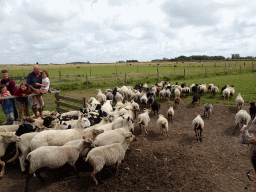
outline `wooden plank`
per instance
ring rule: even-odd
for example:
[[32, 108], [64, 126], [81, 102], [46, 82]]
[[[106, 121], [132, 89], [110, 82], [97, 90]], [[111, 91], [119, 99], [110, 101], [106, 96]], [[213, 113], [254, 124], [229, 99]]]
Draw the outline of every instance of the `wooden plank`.
[[80, 104], [84, 104], [84, 101], [83, 100], [79, 100], [74, 98], [68, 97], [67, 96], [55, 95], [56, 99], [62, 99], [68, 101], [69, 101]]
[[58, 101], [56, 101], [54, 102], [58, 105], [56, 106], [62, 106], [76, 110], [78, 110], [83, 107], [79, 106], [81, 107], [77, 106], [76, 106], [69, 104]]
[[64, 113], [62, 112], [66, 113], [64, 112], [69, 112], [69, 110], [63, 109], [59, 107], [56, 107], [56, 108], [59, 113]]

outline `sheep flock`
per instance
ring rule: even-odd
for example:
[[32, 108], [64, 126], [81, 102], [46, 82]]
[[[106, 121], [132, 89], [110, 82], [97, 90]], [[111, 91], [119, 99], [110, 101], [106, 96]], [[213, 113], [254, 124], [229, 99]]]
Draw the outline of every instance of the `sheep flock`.
[[[87, 107], [79, 110], [60, 114], [56, 112], [44, 112], [44, 117], [37, 119], [25, 117], [19, 125], [0, 126], [0, 161], [1, 169], [0, 177], [4, 180], [5, 166], [19, 159], [20, 167], [22, 172], [29, 171], [25, 182], [24, 180], [24, 191], [29, 191], [29, 182], [35, 174], [42, 183], [46, 183], [40, 173], [40, 168], [45, 167], [56, 169], [67, 163], [72, 167], [78, 179], [80, 175], [76, 169], [76, 161], [81, 158], [92, 166], [93, 170], [90, 175], [96, 186], [102, 181], [99, 175], [104, 166], [116, 165], [116, 177], [118, 174], [118, 169], [125, 157], [126, 151], [129, 150], [129, 145], [138, 140], [134, 134], [135, 129], [140, 130], [142, 135], [145, 133], [146, 138], [149, 132], [148, 126], [151, 122], [149, 117], [157, 115], [158, 119], [156, 123], [157, 128], [156, 132], [159, 136], [171, 139], [172, 135], [168, 134], [168, 130], [172, 129], [173, 122], [175, 122], [175, 111], [179, 109], [179, 105], [182, 101], [182, 97], [193, 95], [191, 99], [191, 103], [185, 104], [192, 107], [201, 102], [201, 98], [206, 94], [216, 97], [217, 94], [222, 94], [224, 100], [232, 98], [235, 94], [235, 87], [227, 85], [221, 88], [212, 84], [194, 84], [187, 86], [185, 82], [178, 86], [178, 83], [172, 84], [162, 81], [150, 87], [145, 83], [137, 84], [133, 87], [129, 86], [116, 87], [113, 89], [106, 89], [105, 93], [101, 89], [97, 89], [98, 94], [88, 99]], [[241, 93], [238, 93], [236, 99], [237, 112], [234, 118], [235, 129], [233, 131], [233, 135], [238, 127], [242, 128], [242, 132], [252, 122], [256, 122], [255, 117], [256, 111], [255, 102], [251, 102], [249, 112], [244, 109], [244, 101]], [[191, 119], [191, 128], [195, 133], [194, 139], [203, 143], [204, 134], [204, 129], [207, 128], [207, 120], [212, 115], [219, 115], [213, 112], [214, 106], [210, 103], [205, 103], [201, 111], [194, 115], [194, 119]], [[5, 162], [1, 159], [8, 152], [7, 148], [11, 143], [15, 143], [15, 155]], [[162, 105], [161, 100], [167, 101], [168, 109], [162, 114], [158, 113]], [[29, 164], [29, 170], [26, 170], [25, 164]]]

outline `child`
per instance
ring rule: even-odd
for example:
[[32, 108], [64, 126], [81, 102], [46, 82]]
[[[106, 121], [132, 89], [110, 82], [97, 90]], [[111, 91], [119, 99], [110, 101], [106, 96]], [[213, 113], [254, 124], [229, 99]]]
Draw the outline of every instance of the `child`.
[[44, 106], [42, 102], [42, 101], [41, 97], [43, 93], [44, 94], [48, 92], [50, 84], [50, 80], [49, 80], [47, 71], [45, 70], [43, 70], [41, 74], [42, 78], [42, 84], [36, 83], [34, 84], [37, 86], [41, 86], [40, 91], [41, 94], [34, 96], [33, 99], [34, 103], [32, 107], [36, 107], [36, 98], [37, 98], [40, 104], [42, 110], [43, 110]]
[[26, 96], [32, 93], [32, 92], [29, 87], [27, 83], [21, 83], [19, 88], [13, 93], [13, 95], [20, 96], [22, 96], [17, 98], [16, 99], [16, 103], [18, 107], [19, 113], [19, 118], [21, 121], [22, 117], [22, 105], [24, 110], [24, 115], [26, 115], [26, 106], [25, 104]]
[[[1, 100], [1, 105], [2, 103], [3, 110], [6, 116], [7, 123], [8, 125], [12, 125], [14, 120], [14, 114], [13, 101], [12, 103], [11, 99], [4, 99], [6, 100]], [[1, 92], [0, 97], [4, 97], [11, 96], [10, 92], [7, 89], [6, 85], [2, 85], [0, 86], [0, 90]]]

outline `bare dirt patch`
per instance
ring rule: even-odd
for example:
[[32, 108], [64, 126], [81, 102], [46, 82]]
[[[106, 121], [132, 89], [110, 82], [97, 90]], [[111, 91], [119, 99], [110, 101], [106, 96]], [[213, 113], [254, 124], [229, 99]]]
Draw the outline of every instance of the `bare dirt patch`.
[[[227, 107], [221, 104], [214, 104], [214, 112], [209, 119], [204, 119], [205, 125], [202, 142], [197, 141], [191, 124], [197, 113], [202, 111], [203, 105], [197, 105], [194, 107], [187, 103], [182, 103], [177, 111], [175, 109], [175, 115], [174, 122], [169, 124], [169, 137], [157, 134], [156, 124], [157, 116], [153, 116], [153, 111], [150, 115], [151, 119], [148, 135], [140, 132], [136, 119], [135, 122], [135, 134], [139, 140], [132, 142], [124, 160], [118, 171], [118, 177], [114, 177], [115, 171], [115, 166], [111, 167], [105, 167], [100, 174], [104, 182], [96, 186], [88, 175], [91, 170], [90, 166], [81, 160], [77, 161], [77, 169], [80, 173], [81, 179], [76, 179], [71, 169], [67, 166], [57, 170], [43, 169], [42, 174], [46, 181], [46, 185], [42, 186], [37, 178], [32, 178], [29, 185], [29, 191], [46, 192], [67, 191], [156, 191], [175, 191], [179, 192], [204, 191], [219, 191], [223, 192], [238, 191], [255, 191], [253, 183], [249, 181], [245, 174], [248, 169], [252, 167], [249, 156], [249, 146], [238, 143], [239, 129], [232, 136], [232, 132], [235, 127], [234, 121], [234, 117], [237, 111], [234, 106]], [[22, 191], [25, 184], [26, 175], [22, 174], [18, 165], [6, 164], [6, 174], [0, 182], [1, 186], [0, 191], [4, 192], [15, 191]], [[165, 115], [168, 107], [167, 103], [163, 102], [161, 105], [160, 113]], [[248, 111], [248, 105], [244, 108]]]

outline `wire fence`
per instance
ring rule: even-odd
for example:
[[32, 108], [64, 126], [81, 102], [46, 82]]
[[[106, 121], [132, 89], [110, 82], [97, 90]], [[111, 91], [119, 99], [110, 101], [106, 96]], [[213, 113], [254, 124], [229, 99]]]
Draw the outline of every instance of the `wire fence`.
[[[48, 65], [40, 64], [41, 70], [47, 70], [51, 81], [51, 85], [64, 83], [81, 82], [86, 81], [88, 85], [90, 81], [98, 83], [103, 83], [109, 81], [115, 81], [124, 84], [130, 84], [136, 79], [144, 77], [145, 78], [155, 78], [157, 83], [164, 78], [172, 80], [187, 79], [198, 76], [201, 77], [207, 77], [213, 75], [223, 75], [249, 72], [253, 72], [256, 70], [254, 61], [217, 61], [215, 62], [205, 62], [201, 63], [195, 62], [174, 62], [154, 63], [150, 62], [146, 63], [132, 63], [110, 64], [76, 64], [54, 65], [50, 64]], [[9, 76], [14, 79], [17, 83], [24, 82], [28, 73], [32, 71], [33, 67], [32, 65], [0, 65], [0, 70], [4, 69], [8, 70]]]

